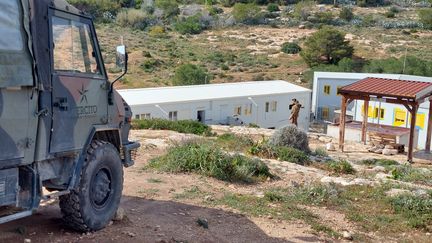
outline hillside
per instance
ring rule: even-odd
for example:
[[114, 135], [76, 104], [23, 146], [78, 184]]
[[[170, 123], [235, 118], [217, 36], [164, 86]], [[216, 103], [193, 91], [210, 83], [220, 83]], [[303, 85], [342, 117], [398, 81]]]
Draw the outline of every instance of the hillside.
[[[396, 1], [386, 6], [372, 7], [320, 5], [312, 2], [304, 6], [294, 5], [278, 5], [279, 11], [270, 12], [267, 5], [258, 5], [260, 19], [253, 22], [235, 20], [234, 7], [225, 7], [219, 3], [211, 6], [195, 4], [178, 4], [179, 10], [177, 15], [168, 18], [158, 15], [158, 8], [150, 15], [144, 7], [140, 9], [124, 8], [118, 10], [117, 15], [108, 19], [97, 18], [97, 30], [106, 62], [111, 76], [115, 77], [118, 71], [114, 66], [114, 49], [122, 37], [130, 52], [130, 71], [119, 87], [129, 88], [163, 86], [172, 85], [176, 69], [183, 64], [192, 63], [204, 68], [207, 77], [201, 82], [235, 82], [247, 80], [261, 80], [282, 79], [308, 86], [311, 79], [311, 70], [324, 71], [365, 71], [403, 73], [428, 76], [432, 75], [429, 62], [432, 58], [432, 50], [427, 46], [432, 46], [432, 33], [419, 17], [423, 5], [406, 2], [406, 7]], [[326, 64], [310, 67], [299, 54], [288, 54], [281, 51], [282, 44], [286, 42], [294, 42], [304, 47], [305, 40], [324, 25], [329, 25], [341, 31], [354, 48], [354, 53], [348, 64]], [[349, 21], [341, 18], [348, 18], [340, 13], [349, 7], [352, 14]], [[186, 30], [178, 28], [178, 24], [188, 20]], [[372, 60], [385, 60], [376, 68], [370, 68], [377, 65]], [[210, 15], [215, 8], [222, 13]], [[402, 68], [403, 61], [409, 68]], [[142, 16], [136, 18], [137, 10]]]

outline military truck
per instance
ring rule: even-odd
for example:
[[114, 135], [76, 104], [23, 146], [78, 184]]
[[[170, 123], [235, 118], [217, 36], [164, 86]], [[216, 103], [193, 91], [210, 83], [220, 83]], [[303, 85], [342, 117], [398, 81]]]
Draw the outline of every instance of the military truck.
[[[116, 213], [121, 199], [123, 184], [123, 167], [131, 166], [134, 162], [132, 156], [140, 144], [128, 140], [132, 114], [130, 108], [113, 87], [113, 81], [109, 83], [92, 19], [63, 0], [9, 0], [0, 2], [0, 224], [31, 215], [39, 206], [41, 201], [58, 197], [63, 218], [68, 225], [80, 231], [96, 231], [106, 226]], [[118, 63], [124, 71], [122, 77], [127, 71], [127, 55], [125, 46], [117, 47]]]

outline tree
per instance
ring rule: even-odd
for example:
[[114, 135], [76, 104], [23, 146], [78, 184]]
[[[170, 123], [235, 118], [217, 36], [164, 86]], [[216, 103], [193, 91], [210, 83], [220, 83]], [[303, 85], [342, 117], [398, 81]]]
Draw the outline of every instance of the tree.
[[350, 45], [349, 41], [346, 41], [343, 33], [331, 27], [324, 27], [316, 32], [305, 41], [304, 47], [300, 54], [308, 65], [311, 67], [316, 66], [320, 64], [336, 64], [342, 59], [346, 57], [351, 58], [355, 49]]
[[232, 14], [233, 14], [234, 19], [238, 22], [248, 24], [255, 24], [259, 22], [259, 21], [262, 17], [261, 10], [256, 4], [252, 3], [245, 4], [243, 3], [236, 3], [233, 8]]
[[176, 69], [175, 74], [173, 80], [173, 84], [178, 86], [181, 85], [195, 85], [204, 84], [210, 80], [209, 76], [206, 70], [196, 65], [192, 64], [184, 64], [182, 65]]
[[172, 0], [156, 0], [155, 3], [156, 7], [162, 9], [164, 12], [164, 16], [167, 18], [173, 17], [178, 15], [180, 12], [177, 2]]
[[354, 15], [351, 8], [347, 7], [343, 7], [340, 12], [339, 14], [339, 18], [340, 18], [347, 21], [351, 21], [354, 17]]

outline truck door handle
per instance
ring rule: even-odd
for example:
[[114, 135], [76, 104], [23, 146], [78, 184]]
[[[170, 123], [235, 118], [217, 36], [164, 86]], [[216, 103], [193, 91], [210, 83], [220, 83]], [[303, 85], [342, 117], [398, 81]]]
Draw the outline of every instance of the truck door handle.
[[61, 97], [62, 98], [57, 98], [56, 97], [57, 101], [53, 103], [53, 106], [59, 108], [60, 111], [67, 111], [68, 109], [68, 105], [67, 98]]

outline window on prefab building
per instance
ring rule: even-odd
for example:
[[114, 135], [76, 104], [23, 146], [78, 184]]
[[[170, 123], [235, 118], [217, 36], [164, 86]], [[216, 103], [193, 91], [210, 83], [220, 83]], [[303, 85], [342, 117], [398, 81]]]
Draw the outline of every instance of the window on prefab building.
[[173, 111], [169, 112], [169, 120], [172, 121], [177, 121], [177, 115], [178, 115], [177, 111]]
[[329, 85], [324, 85], [324, 94], [326, 95], [330, 95], [331, 91], [331, 86]]
[[321, 114], [322, 112], [321, 116], [323, 120], [328, 119], [329, 117], [329, 108], [327, 107], [322, 107], [322, 111]]
[[385, 110], [386, 109], [382, 108], [375, 107], [373, 115], [373, 118], [378, 118], [378, 116], [381, 120], [384, 119], [385, 115]]
[[145, 119], [151, 119], [151, 114], [150, 113], [146, 113], [144, 114], [140, 114], [140, 119], [144, 120]]
[[234, 109], [234, 115], [241, 115], [242, 113], [242, 107], [240, 106], [236, 106]]
[[[424, 113], [418, 113], [416, 116], [416, 127], [423, 130], [425, 127], [425, 118], [426, 118]], [[409, 115], [409, 123], [411, 123], [411, 115]]]
[[[375, 118], [374, 115], [374, 110], [372, 106], [368, 106], [368, 117], [371, 118]], [[361, 113], [363, 117], [364, 115], [364, 105], [362, 105], [361, 108]]]
[[337, 95], [340, 95], [339, 92], [342, 87], [343, 86], [337, 86]]
[[272, 112], [276, 112], [277, 110], [277, 101], [273, 101], [271, 104], [271, 108]]
[[402, 126], [406, 124], [407, 112], [406, 110], [398, 108], [395, 108], [394, 113], [394, 118], [393, 125], [396, 126]]
[[138, 114], [136, 114], [135, 117], [135, 119], [140, 119], [140, 115]]
[[268, 113], [270, 108], [270, 104], [271, 103], [267, 102], [265, 104], [265, 112]]
[[252, 104], [247, 104], [249, 105], [245, 105], [245, 115], [251, 115], [252, 113]]

